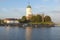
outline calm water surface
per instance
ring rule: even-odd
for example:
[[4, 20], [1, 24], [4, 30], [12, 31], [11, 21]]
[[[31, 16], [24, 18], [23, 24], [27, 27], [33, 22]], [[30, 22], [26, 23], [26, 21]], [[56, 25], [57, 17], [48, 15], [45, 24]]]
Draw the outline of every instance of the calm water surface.
[[34, 28], [28, 27], [24, 28], [16, 27], [11, 27], [7, 26], [9, 27], [6, 26], [2, 27], [1, 25], [0, 30], [0, 40], [60, 40], [60, 27], [54, 27], [46, 28], [48, 27], [43, 28], [45, 27], [39, 28]]

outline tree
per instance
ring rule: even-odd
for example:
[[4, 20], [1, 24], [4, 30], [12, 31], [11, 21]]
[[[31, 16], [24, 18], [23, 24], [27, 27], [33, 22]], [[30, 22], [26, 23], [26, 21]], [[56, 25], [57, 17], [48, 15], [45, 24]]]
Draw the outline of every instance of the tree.
[[0, 19], [0, 24], [4, 24], [4, 20], [2, 19]]
[[42, 17], [39, 15], [33, 15], [31, 19], [31, 22], [42, 22]]
[[34, 15], [33, 14], [30, 20], [31, 22], [35, 22], [36, 20], [36, 16]]
[[22, 19], [22, 21], [25, 21], [26, 20], [26, 16], [23, 16]]
[[0, 20], [0, 25], [1, 23], [1, 18]]
[[26, 17], [27, 16], [23, 16], [21, 20], [22, 23], [29, 23], [30, 21], [31, 20], [27, 20]]
[[19, 23], [22, 23], [21, 19], [18, 19]]
[[42, 17], [40, 15], [36, 15], [36, 22], [42, 22]]
[[49, 16], [45, 16], [44, 18], [44, 22], [51, 22], [51, 17]]

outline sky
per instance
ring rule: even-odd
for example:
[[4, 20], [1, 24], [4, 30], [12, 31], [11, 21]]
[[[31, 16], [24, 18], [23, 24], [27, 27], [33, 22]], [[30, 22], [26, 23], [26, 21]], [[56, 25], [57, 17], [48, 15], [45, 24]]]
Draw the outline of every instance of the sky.
[[32, 13], [35, 14], [40, 14], [44, 13], [45, 15], [49, 15], [52, 19], [52, 21], [56, 23], [60, 23], [60, 17], [59, 19], [60, 15], [60, 0], [0, 0], [0, 18], [20, 18], [26, 14], [26, 8], [28, 4], [29, 1], [32, 8]]

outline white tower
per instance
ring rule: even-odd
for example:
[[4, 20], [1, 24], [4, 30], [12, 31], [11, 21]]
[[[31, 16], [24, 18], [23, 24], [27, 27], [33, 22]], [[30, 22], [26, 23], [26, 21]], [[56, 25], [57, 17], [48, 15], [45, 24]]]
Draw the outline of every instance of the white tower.
[[32, 9], [30, 5], [28, 5], [26, 9], [26, 19], [29, 20], [31, 18], [32, 14]]

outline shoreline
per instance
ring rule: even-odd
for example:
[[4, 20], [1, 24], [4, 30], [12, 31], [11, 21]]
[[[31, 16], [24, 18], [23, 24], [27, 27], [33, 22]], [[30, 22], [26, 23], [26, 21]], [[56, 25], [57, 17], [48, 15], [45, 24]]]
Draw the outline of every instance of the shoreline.
[[20, 23], [18, 24], [0, 24], [0, 26], [14, 26], [25, 27], [29, 26], [36, 27], [54, 27], [54, 24], [34, 24], [24, 23]]

